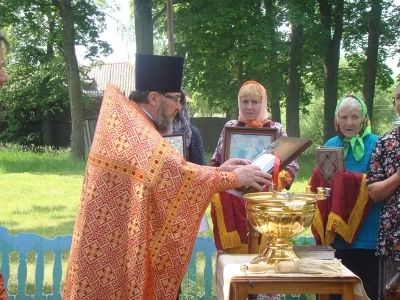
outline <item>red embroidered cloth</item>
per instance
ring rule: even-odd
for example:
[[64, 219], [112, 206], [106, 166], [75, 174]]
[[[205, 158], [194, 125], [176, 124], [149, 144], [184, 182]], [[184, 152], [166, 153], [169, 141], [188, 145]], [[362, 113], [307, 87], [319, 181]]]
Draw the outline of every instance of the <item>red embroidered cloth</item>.
[[6, 292], [3, 276], [0, 272], [0, 300], [8, 300], [7, 294]]
[[[245, 206], [246, 202], [243, 197], [236, 196], [228, 192], [222, 192], [214, 195], [211, 208], [211, 215], [213, 222], [213, 229], [215, 244], [217, 250], [224, 250], [225, 253], [236, 254], [248, 254], [248, 235], [247, 212]], [[277, 190], [280, 191], [292, 182], [292, 178], [287, 171], [283, 170], [276, 174], [278, 174], [276, 181], [278, 181]], [[268, 192], [269, 188], [268, 184], [263, 190]], [[265, 248], [262, 244], [260, 251], [263, 251]], [[259, 242], [261, 244], [261, 238]]]
[[[317, 206], [311, 229], [317, 244], [322, 244], [326, 245], [332, 243], [337, 233], [349, 244], [352, 243], [355, 237], [370, 209], [373, 204], [369, 197], [365, 180], [366, 175], [358, 172], [348, 172], [343, 170], [337, 173], [333, 178], [331, 186], [332, 189], [329, 197], [325, 200], [317, 201]], [[325, 188], [326, 186], [323, 176], [316, 167], [310, 180], [311, 190], [317, 192], [317, 187], [321, 187]]]
[[201, 219], [214, 192], [235, 188], [237, 184], [236, 174], [220, 172], [215, 168], [188, 163], [162, 138], [144, 113], [134, 102], [130, 101], [113, 85], [108, 85], [105, 93], [93, 143], [88, 160], [73, 238], [64, 291], [62, 299], [113, 299], [117, 300], [130, 299], [176, 299], [179, 286], [187, 268]]

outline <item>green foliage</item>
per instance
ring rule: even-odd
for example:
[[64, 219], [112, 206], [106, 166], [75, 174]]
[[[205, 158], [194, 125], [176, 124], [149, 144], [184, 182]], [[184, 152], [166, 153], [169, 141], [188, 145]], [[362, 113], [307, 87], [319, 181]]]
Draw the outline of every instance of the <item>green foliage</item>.
[[397, 50], [396, 43], [400, 37], [398, 27], [400, 20], [400, 16], [398, 12], [400, 8], [391, 1], [356, 1], [346, 2], [345, 13], [345, 18], [343, 36], [343, 47], [345, 51], [345, 57], [348, 62], [348, 68], [340, 70], [339, 76], [353, 87], [352, 90], [363, 91], [364, 73], [366, 66], [366, 57], [370, 27], [370, 16], [371, 6], [379, 2], [382, 6], [382, 13], [380, 23], [380, 36], [378, 52], [378, 59], [376, 83], [376, 87], [385, 90], [393, 84], [392, 72], [385, 63], [386, 59], [396, 54]]
[[307, 107], [307, 111], [302, 111], [300, 114], [300, 121], [301, 137], [306, 138], [312, 139], [315, 146], [321, 146], [323, 143], [323, 138], [324, 134], [323, 129], [324, 125], [324, 112], [323, 95], [322, 91], [314, 90], [311, 93], [313, 94], [312, 103]]
[[105, 14], [99, 10], [93, 0], [79, 0], [77, 1], [73, 1], [74, 5], [73, 6], [74, 20], [75, 24], [76, 38], [75, 44], [85, 46], [87, 50], [85, 58], [92, 60], [111, 54], [113, 51], [107, 41], [100, 40], [99, 33], [103, 32], [106, 27], [106, 23]]
[[[370, 11], [373, 1], [361, 0], [363, 1], [355, 1], [345, 2], [345, 9], [343, 39], [343, 47], [347, 53], [365, 53], [368, 43], [368, 39]], [[381, 3], [382, 7], [382, 13], [380, 25], [381, 35], [380, 39], [379, 52], [381, 62], [385, 61], [388, 57], [395, 55], [397, 50], [396, 43], [400, 36], [398, 28], [400, 17], [399, 13], [400, 7], [392, 1], [383, 0], [385, 1], [375, 1]]]
[[[42, 118], [48, 114], [53, 118], [58, 113], [68, 109], [68, 93], [64, 62], [61, 57], [54, 57], [47, 62], [25, 65], [19, 62], [10, 62], [8, 69], [10, 76], [10, 82], [5, 86], [0, 102], [4, 109], [4, 115], [7, 125], [6, 130], [2, 131], [0, 135], [0, 139], [4, 142], [14, 142], [24, 144], [34, 144], [38, 145], [42, 144], [40, 131]], [[15, 59], [19, 59], [18, 52], [14, 56]]]
[[[312, 139], [315, 147], [323, 145], [324, 108], [323, 101], [323, 90], [319, 90], [308, 84], [307, 88], [308, 92], [313, 95], [312, 100], [306, 111], [302, 111], [300, 115], [300, 119], [301, 137]], [[371, 120], [372, 126], [372, 131], [374, 134], [381, 135], [394, 127], [393, 122], [396, 117], [396, 112], [393, 106], [394, 92], [396, 86], [393, 85], [384, 90], [380, 89], [376, 90], [375, 94], [373, 119]], [[347, 80], [340, 80], [339, 89], [339, 97], [341, 98], [350, 93], [362, 97], [362, 85], [352, 78], [357, 75], [355, 74], [347, 76]], [[346, 69], [346, 61], [341, 61], [341, 70]], [[350, 74], [350, 70], [344, 70]], [[334, 115], [334, 110], [331, 114]]]
[[394, 91], [397, 85], [392, 85], [391, 87], [385, 90], [380, 90], [376, 91], [374, 103], [374, 111], [372, 123], [371, 128], [372, 126], [372, 132], [378, 135], [381, 135], [393, 129], [395, 126], [392, 122], [397, 118], [397, 114], [393, 104], [394, 98]]
[[[13, 48], [12, 54], [7, 58], [8, 62], [9, 83], [4, 88], [0, 102], [6, 122], [6, 129], [1, 132], [0, 141], [7, 142], [42, 145], [42, 128], [56, 119], [63, 111], [65, 116], [69, 119], [69, 93], [68, 88], [62, 36], [62, 22], [59, 9], [56, 2], [45, 0], [37, 0], [32, 2], [8, 1], [0, 4], [0, 29], [6, 28]], [[73, 1], [74, 26], [76, 34], [76, 44], [86, 46], [88, 50], [86, 56], [91, 59], [111, 53], [109, 43], [99, 40], [99, 34], [105, 27], [105, 19], [104, 14], [100, 12], [91, 0]], [[85, 79], [85, 74], [81, 78]]]
[[[329, 44], [318, 4], [313, 0], [271, 2], [274, 6], [268, 7], [269, 1], [245, 1], [231, 0], [222, 2], [214, 0], [197, 0], [186, 2], [177, 2], [174, 6], [174, 29], [176, 54], [185, 56], [185, 73], [184, 88], [194, 101], [190, 104], [195, 110], [208, 113], [215, 112], [224, 112], [236, 116], [237, 91], [244, 80], [253, 79], [262, 83], [268, 91], [275, 90], [269, 102], [278, 101], [285, 106], [286, 79], [290, 54], [290, 26], [301, 26], [303, 30], [302, 35], [301, 64], [300, 70], [302, 78], [299, 107], [309, 123], [315, 109], [309, 107], [310, 102], [325, 98], [313, 94], [313, 90], [323, 91], [325, 72], [322, 60]], [[339, 98], [350, 91], [362, 95], [369, 29], [370, 13], [372, 1], [361, 1], [345, 2], [343, 20], [344, 24], [343, 45], [344, 53], [339, 71]], [[399, 31], [399, 7], [389, 1], [382, 1], [382, 20], [376, 83], [377, 89], [385, 90], [393, 84], [391, 71], [384, 63], [387, 57], [395, 54]], [[166, 35], [166, 16], [164, 15], [156, 22], [155, 29], [162, 36]], [[155, 1], [158, 13], [165, 4], [161, 1]], [[324, 109], [324, 105], [316, 104], [318, 113]], [[324, 126], [323, 116], [320, 121], [312, 123]], [[271, 56], [275, 55], [275, 61], [271, 62]], [[321, 118], [319, 113], [314, 119]], [[305, 127], [302, 132], [308, 132]], [[328, 35], [333, 39], [332, 33]]]
[[[267, 14], [262, 2], [254, 0], [250, 1], [231, 0], [227, 1], [203, 0], [175, 6], [176, 19], [180, 21], [175, 23], [176, 43], [176, 52], [186, 57], [184, 86], [196, 101], [206, 102], [209, 106], [220, 112], [235, 114], [237, 103], [237, 92], [243, 81], [252, 79], [260, 82], [269, 88], [267, 74], [271, 69], [269, 58], [272, 50], [274, 39], [285, 36], [284, 32], [272, 31], [267, 28], [277, 28], [281, 23], [278, 22], [282, 12], [277, 8], [274, 15]], [[275, 76], [284, 74], [283, 70], [287, 68], [287, 60], [284, 60], [286, 67], [282, 66], [282, 72], [275, 72]], [[284, 77], [280, 76], [281, 86], [284, 91]], [[283, 44], [279, 44], [281, 48], [286, 48]]]

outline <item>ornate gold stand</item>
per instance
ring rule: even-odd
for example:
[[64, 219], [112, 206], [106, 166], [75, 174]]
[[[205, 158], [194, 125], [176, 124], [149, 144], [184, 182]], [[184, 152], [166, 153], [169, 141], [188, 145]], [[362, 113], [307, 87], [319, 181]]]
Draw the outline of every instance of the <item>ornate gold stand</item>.
[[289, 239], [285, 238], [271, 238], [271, 239], [266, 248], [262, 253], [253, 259], [250, 263], [255, 264], [262, 262], [268, 264], [274, 264], [280, 261], [285, 260], [292, 260], [298, 257], [293, 250], [293, 246]]

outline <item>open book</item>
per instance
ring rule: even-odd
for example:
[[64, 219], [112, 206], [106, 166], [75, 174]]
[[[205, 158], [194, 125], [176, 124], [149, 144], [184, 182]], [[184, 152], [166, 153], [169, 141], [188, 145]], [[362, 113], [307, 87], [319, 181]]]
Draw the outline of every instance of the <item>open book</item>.
[[[280, 160], [279, 171], [283, 170], [287, 165], [299, 156], [308, 148], [313, 144], [312, 140], [308, 139], [293, 137], [282, 136], [272, 143], [275, 145], [269, 150], [272, 152], [268, 153], [268, 149], [260, 154], [258, 157], [256, 157], [252, 164], [257, 164], [264, 171], [272, 174], [274, 167], [274, 160], [271, 155], [279, 159]], [[257, 192], [257, 190], [251, 187], [243, 187], [235, 190], [243, 194], [253, 192]]]
[[266, 172], [267, 173], [271, 172], [273, 169], [276, 156], [272, 154], [268, 153], [263, 153], [257, 157], [252, 161], [252, 165], [255, 165], [260, 167], [262, 171]]
[[[282, 136], [272, 143], [270, 147], [263, 151], [254, 159], [252, 164], [256, 164], [263, 170], [270, 173], [273, 171], [274, 159], [273, 157], [276, 157], [280, 160], [279, 171], [283, 169], [291, 162], [299, 156], [308, 148], [312, 145], [312, 141], [308, 139], [293, 137]], [[272, 168], [268, 168], [269, 165], [272, 165]]]

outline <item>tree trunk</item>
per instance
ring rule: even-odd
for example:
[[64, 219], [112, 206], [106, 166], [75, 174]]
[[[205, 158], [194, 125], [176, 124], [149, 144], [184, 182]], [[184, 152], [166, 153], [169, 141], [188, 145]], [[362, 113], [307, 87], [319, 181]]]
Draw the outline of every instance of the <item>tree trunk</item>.
[[[342, 37], [343, 27], [343, 22], [344, 0], [335, 1], [336, 5], [334, 8], [330, 1], [326, 0], [319, 0], [319, 7], [321, 15], [321, 19], [325, 32], [325, 36], [326, 52], [323, 60], [325, 72], [324, 73], [324, 143], [330, 138], [335, 135], [334, 118], [334, 113], [338, 97], [337, 89], [338, 87], [338, 73], [340, 54], [340, 45]], [[332, 32], [331, 24], [332, 20], [334, 25], [333, 32], [333, 36], [331, 39], [331, 30]]]
[[372, 121], [373, 115], [373, 104], [374, 100], [375, 84], [377, 72], [378, 53], [379, 47], [380, 29], [380, 25], [382, 10], [382, 5], [381, 0], [371, 0], [371, 7], [369, 23], [369, 27], [368, 44], [367, 53], [366, 64], [364, 72], [364, 78], [363, 95], [368, 111], [369, 116]]
[[153, 54], [153, 26], [151, 4], [151, 0], [134, 0], [134, 7], [135, 25], [136, 47], [136, 53], [149, 54]]
[[85, 156], [84, 134], [83, 129], [83, 106], [80, 85], [80, 78], [77, 60], [75, 50], [75, 36], [73, 14], [71, 0], [60, 0], [60, 9], [63, 26], [63, 39], [64, 57], [66, 66], [69, 96], [71, 111], [72, 128], [71, 141], [71, 155], [76, 158], [84, 158]]
[[266, 14], [267, 24], [265, 30], [270, 33], [271, 37], [270, 42], [270, 49], [267, 56], [268, 63], [267, 80], [266, 88], [267, 90], [268, 100], [271, 110], [271, 114], [270, 118], [277, 122], [281, 122], [280, 101], [279, 92], [280, 88], [279, 86], [277, 73], [278, 67], [277, 63], [278, 61], [277, 51], [276, 32], [276, 25], [274, 19], [274, 0], [264, 0]]
[[173, 21], [173, 7], [172, 0], [167, 0], [167, 20], [168, 44], [169, 54], [170, 56], [174, 56], [174, 51], [175, 53], [174, 46], [174, 40]]
[[301, 62], [302, 38], [303, 33], [302, 26], [293, 26], [292, 24], [291, 39], [290, 64], [289, 68], [287, 86], [286, 113], [286, 125], [287, 135], [295, 137], [300, 137], [299, 114], [299, 104], [301, 84], [301, 72], [300, 74]]
[[[242, 60], [241, 59], [238, 63], [237, 68], [238, 72], [237, 76], [238, 80], [238, 88], [237, 90], [239, 91], [244, 82], [243, 73], [243, 69], [244, 69]], [[240, 53], [242, 46], [242, 35], [238, 35], [238, 50]], [[236, 105], [236, 119], [239, 115], [239, 105]]]
[[[44, 146], [54, 146], [53, 135], [52, 117], [53, 115], [50, 110], [43, 116], [42, 125], [42, 141]], [[47, 39], [46, 49], [47, 57], [50, 58], [54, 56], [53, 41], [50, 41], [50, 39]], [[51, 13], [47, 14], [49, 24], [48, 22], [49, 33], [54, 33], [55, 23]], [[50, 79], [49, 75], [42, 83], [42, 90], [47, 92], [49, 84]]]

